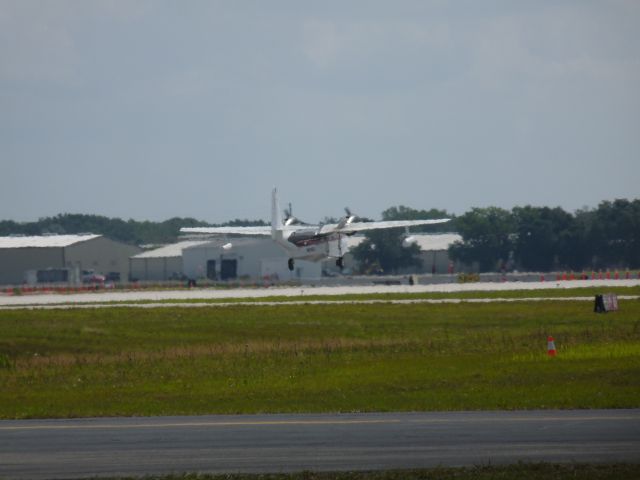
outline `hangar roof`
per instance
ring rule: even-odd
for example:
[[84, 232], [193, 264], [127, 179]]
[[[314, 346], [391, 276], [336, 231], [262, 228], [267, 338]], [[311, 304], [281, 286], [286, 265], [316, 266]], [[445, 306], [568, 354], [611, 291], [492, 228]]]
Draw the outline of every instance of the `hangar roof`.
[[157, 258], [178, 257], [182, 256], [182, 251], [183, 249], [200, 245], [210, 243], [210, 240], [204, 241], [195, 241], [184, 241], [168, 245], [155, 249], [140, 253], [130, 258]]
[[462, 237], [458, 234], [441, 234], [421, 235], [417, 234], [413, 236], [416, 238], [416, 242], [422, 251], [428, 251], [447, 250], [451, 244], [457, 241], [462, 241]]
[[78, 234], [74, 235], [55, 235], [33, 236], [16, 236], [0, 237], [0, 249], [25, 248], [62, 248], [70, 246], [77, 243], [83, 242], [97, 238], [101, 236], [96, 234]]

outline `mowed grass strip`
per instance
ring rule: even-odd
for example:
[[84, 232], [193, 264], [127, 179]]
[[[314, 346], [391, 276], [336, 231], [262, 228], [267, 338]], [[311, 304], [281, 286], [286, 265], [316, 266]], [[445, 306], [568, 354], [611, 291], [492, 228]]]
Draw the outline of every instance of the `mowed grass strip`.
[[[609, 293], [614, 293], [620, 296], [635, 297], [640, 296], [640, 286], [622, 287], [594, 287], [572, 288], [570, 283], [555, 283], [549, 282], [549, 284], [558, 286], [535, 290], [468, 291], [462, 292], [422, 292], [322, 295], [314, 294], [314, 289], [301, 287], [299, 295], [288, 296], [278, 295], [278, 288], [267, 291], [272, 296], [256, 297], [202, 298], [182, 299], [136, 300], [97, 302], [82, 302], [86, 305], [97, 304], [101, 305], [108, 304], [148, 304], [165, 303], [172, 304], [209, 303], [213, 304], [278, 302], [282, 303], [293, 302], [364, 302], [373, 300], [379, 301], [444, 300], [453, 299], [460, 300], [491, 299], [508, 299], [517, 300], [521, 299], [572, 298], [578, 297], [589, 298], [594, 298], [596, 294]], [[65, 301], [65, 294], [60, 294], [60, 302], [48, 305], [71, 305]], [[204, 288], [193, 292], [209, 293], [210, 289]], [[23, 306], [29, 305], [26, 299]]]
[[[0, 418], [14, 418], [279, 412], [322, 412], [568, 408], [619, 408], [640, 406], [640, 300], [621, 301], [620, 311], [597, 316], [589, 303], [564, 301], [433, 305], [423, 304], [230, 306], [221, 308], [160, 308], [156, 309], [112, 308], [92, 310], [0, 311]], [[546, 356], [547, 335], [554, 335], [558, 357]]]
[[430, 469], [397, 470], [385, 471], [333, 472], [311, 472], [268, 474], [223, 474], [219, 475], [197, 474], [178, 474], [163, 476], [150, 475], [143, 477], [118, 477], [111, 480], [133, 480], [137, 478], [148, 480], [505, 480], [509, 479], [528, 480], [603, 480], [607, 479], [626, 480], [635, 480], [640, 478], [640, 464], [577, 464], [519, 463], [521, 464], [499, 466], [491, 465], [452, 468], [442, 467]]
[[[574, 298], [592, 299], [596, 295], [604, 293], [613, 293], [622, 297], [640, 297], [640, 286], [624, 287], [591, 287], [571, 288], [569, 283], [548, 283], [558, 286], [537, 290], [509, 290], [487, 291], [448, 292], [373, 293], [367, 294], [319, 295], [314, 294], [314, 289], [301, 287], [299, 295], [286, 296], [278, 294], [278, 289], [268, 290], [271, 296], [257, 297], [201, 298], [179, 299], [141, 300], [127, 300], [82, 302], [82, 305], [125, 305], [137, 304], [141, 305], [162, 303], [167, 304], [177, 304], [206, 303], [226, 305], [232, 303], [245, 304], [306, 302], [361, 302], [374, 301], [381, 302], [435, 300], [473, 300], [484, 299], [499, 300], [503, 299], [514, 300], [561, 298], [576, 299]], [[59, 302], [47, 304], [47, 307], [66, 306], [74, 303], [65, 300], [65, 295], [61, 294]], [[28, 303], [11, 306], [16, 308], [29, 307]], [[202, 292], [203, 296], [210, 290], [205, 288], [194, 292]]]

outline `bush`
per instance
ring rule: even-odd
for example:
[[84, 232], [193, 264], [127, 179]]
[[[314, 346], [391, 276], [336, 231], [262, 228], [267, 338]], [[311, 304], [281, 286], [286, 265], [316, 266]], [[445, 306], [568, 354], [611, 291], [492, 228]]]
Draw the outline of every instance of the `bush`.
[[479, 282], [480, 278], [479, 274], [475, 273], [459, 273], [458, 276], [458, 280], [457, 278], [458, 283], [472, 283]]

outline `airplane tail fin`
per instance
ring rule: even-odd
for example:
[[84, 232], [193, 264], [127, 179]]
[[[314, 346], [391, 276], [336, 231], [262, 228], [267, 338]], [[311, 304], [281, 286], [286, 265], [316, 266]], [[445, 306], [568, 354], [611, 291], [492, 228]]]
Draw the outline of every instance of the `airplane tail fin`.
[[283, 231], [283, 225], [279, 205], [278, 199], [277, 188], [274, 188], [272, 192], [272, 202], [271, 209], [272, 207], [271, 216], [271, 226], [272, 236], [275, 238], [277, 234], [275, 233]]

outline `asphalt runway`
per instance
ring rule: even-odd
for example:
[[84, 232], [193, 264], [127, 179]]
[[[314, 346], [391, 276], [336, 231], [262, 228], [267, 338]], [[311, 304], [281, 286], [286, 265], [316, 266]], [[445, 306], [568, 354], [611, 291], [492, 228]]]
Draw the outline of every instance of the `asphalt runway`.
[[85, 478], [97, 476], [137, 475], [189, 472], [285, 472], [307, 470], [332, 471], [457, 466], [527, 462], [640, 462], [640, 410], [578, 410], [556, 411], [394, 413], [354, 414], [261, 415], [6, 421], [0, 421], [0, 478]]
[[220, 289], [209, 288], [186, 290], [157, 290], [103, 291], [96, 293], [12, 295], [0, 294], [0, 307], [51, 305], [65, 303], [69, 304], [148, 301], [150, 302], [176, 300], [259, 298], [281, 296], [303, 300], [309, 296], [345, 295], [352, 294], [409, 293], [441, 292], [496, 291], [555, 289], [591, 287], [604, 288], [617, 286], [628, 287], [640, 285], [640, 279], [628, 280], [581, 280], [557, 282], [486, 282], [461, 284], [457, 283], [421, 285], [314, 286], [254, 288]]
[[[19, 310], [23, 309], [36, 310], [77, 309], [120, 308], [137, 308], [141, 309], [160, 308], [217, 308], [247, 306], [251, 307], [280, 306], [346, 304], [448, 304], [471, 303], [491, 303], [495, 302], [512, 303], [552, 301], [561, 302], [594, 302], [593, 297], [538, 297], [504, 298], [474, 298], [464, 299], [456, 298], [434, 299], [356, 300], [290, 300], [285, 302], [279, 301], [245, 301], [223, 302], [192, 301], [188, 302], [136, 303], [77, 303], [55, 304], [17, 305], [0, 305], [0, 311], [7, 310]], [[619, 301], [640, 299], [639, 295], [622, 295], [617, 297]]]

